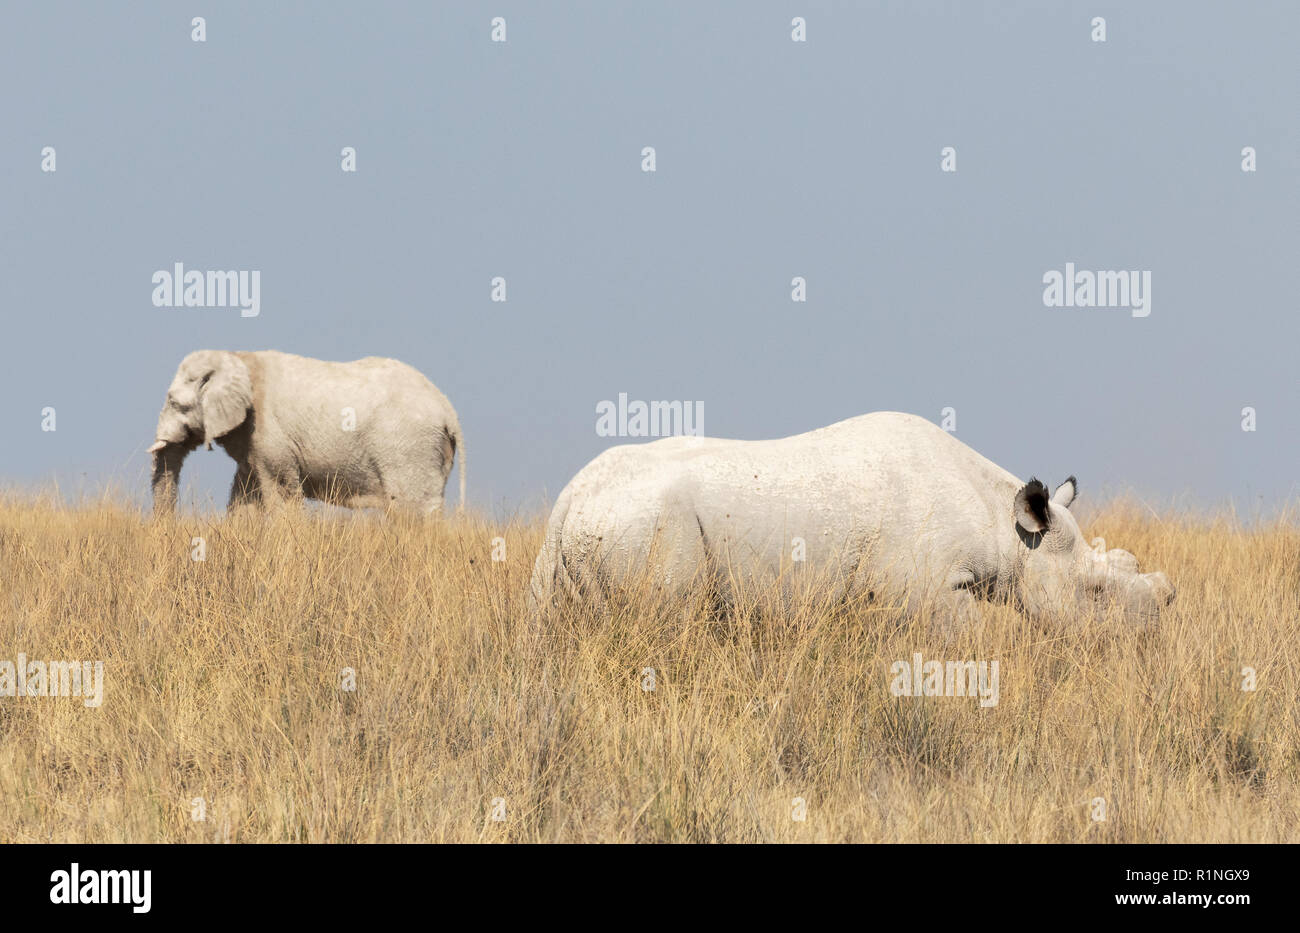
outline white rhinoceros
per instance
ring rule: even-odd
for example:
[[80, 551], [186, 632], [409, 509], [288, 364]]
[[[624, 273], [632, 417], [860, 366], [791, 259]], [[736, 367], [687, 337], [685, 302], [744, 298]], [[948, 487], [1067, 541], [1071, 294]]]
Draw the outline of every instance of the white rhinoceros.
[[1125, 551], [1089, 547], [1068, 508], [1077, 494], [1073, 476], [1051, 494], [1036, 478], [1025, 483], [924, 419], [903, 413], [880, 412], [857, 417], [811, 432], [779, 440], [749, 441], [681, 436], [605, 450], [578, 473], [557, 498], [532, 575], [531, 595], [534, 606], [550, 604], [558, 587], [596, 600], [648, 570], [653, 581], [674, 592], [701, 581], [727, 600], [740, 586], [781, 579], [784, 583], [816, 567], [841, 596], [902, 600], [911, 608], [930, 600], [953, 618], [968, 619], [976, 597], [1011, 599], [1032, 616], [1112, 600], [1131, 613], [1148, 617], [1174, 597], [1164, 573], [1138, 574], [1136, 557]]

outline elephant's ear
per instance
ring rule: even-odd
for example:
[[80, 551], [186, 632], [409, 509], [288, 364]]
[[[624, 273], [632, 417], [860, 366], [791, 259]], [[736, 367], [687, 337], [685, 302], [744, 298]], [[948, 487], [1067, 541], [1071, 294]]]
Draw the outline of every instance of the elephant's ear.
[[210, 448], [212, 440], [231, 432], [244, 421], [252, 404], [252, 387], [249, 372], [243, 361], [233, 353], [224, 353], [221, 361], [203, 386], [201, 397], [205, 444]]

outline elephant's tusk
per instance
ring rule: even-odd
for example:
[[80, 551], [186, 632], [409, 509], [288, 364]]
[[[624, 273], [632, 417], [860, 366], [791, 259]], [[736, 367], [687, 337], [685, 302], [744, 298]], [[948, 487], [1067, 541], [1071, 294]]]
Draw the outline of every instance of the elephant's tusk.
[[148, 453], [156, 453], [166, 447], [166, 442], [161, 440], [156, 440], [148, 449]]

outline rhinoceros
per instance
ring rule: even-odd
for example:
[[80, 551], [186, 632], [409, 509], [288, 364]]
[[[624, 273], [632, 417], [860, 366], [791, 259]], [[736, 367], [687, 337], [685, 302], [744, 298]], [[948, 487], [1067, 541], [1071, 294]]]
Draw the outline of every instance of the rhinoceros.
[[790, 579], [815, 567], [838, 597], [895, 600], [908, 609], [928, 604], [963, 622], [972, 620], [977, 599], [1009, 599], [1032, 617], [1107, 602], [1147, 619], [1174, 597], [1165, 573], [1139, 573], [1137, 559], [1127, 551], [1089, 546], [1069, 509], [1078, 492], [1074, 476], [1052, 492], [1036, 478], [1025, 483], [924, 418], [897, 412], [876, 412], [784, 439], [751, 441], [682, 436], [607, 449], [578, 472], [556, 500], [533, 571], [530, 598], [535, 609], [552, 603], [560, 591], [601, 601], [616, 587], [649, 578], [661, 590], [678, 591], [703, 583], [725, 601], [743, 586]]

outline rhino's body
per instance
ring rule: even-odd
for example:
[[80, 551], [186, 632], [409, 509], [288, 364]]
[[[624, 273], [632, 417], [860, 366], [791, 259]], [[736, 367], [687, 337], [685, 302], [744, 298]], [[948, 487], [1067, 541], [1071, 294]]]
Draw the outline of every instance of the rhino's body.
[[[588, 593], [607, 592], [652, 565], [656, 580], [675, 590], [702, 579], [725, 596], [739, 586], [816, 570], [845, 594], [938, 599], [964, 612], [975, 594], [1013, 596], [1031, 612], [1105, 586], [1125, 601], [1159, 604], [1168, 585], [1161, 575], [1137, 576], [1126, 552], [1095, 553], [1086, 545], [1066, 507], [1075, 494], [1072, 480], [1049, 502], [1041, 484], [1026, 484], [932, 424], [916, 416], [881, 411], [790, 438], [762, 442], [683, 437], [608, 449], [578, 473], [558, 498], [533, 573], [533, 598], [548, 602], [558, 581]], [[1017, 507], [1038, 509], [1042, 528], [1030, 511], [1017, 523]]]

